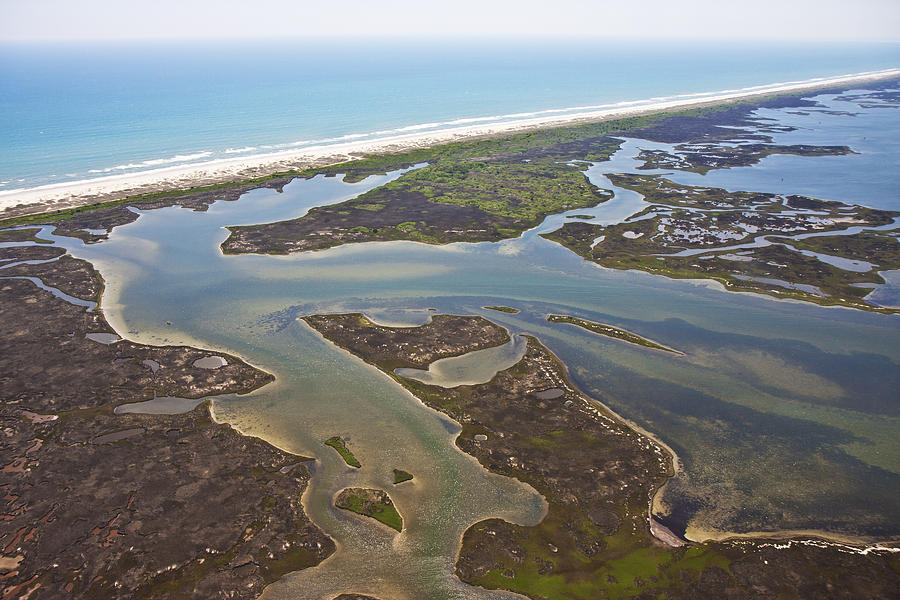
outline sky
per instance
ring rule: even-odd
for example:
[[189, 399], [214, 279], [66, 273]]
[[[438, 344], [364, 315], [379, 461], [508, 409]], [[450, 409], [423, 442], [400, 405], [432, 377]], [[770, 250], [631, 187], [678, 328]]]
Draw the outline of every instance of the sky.
[[342, 0], [335, 2], [303, 0], [0, 0], [0, 41], [27, 40], [196, 39], [286, 37], [305, 38], [347, 36], [436, 36], [521, 37], [525, 36], [615, 38], [837, 41], [900, 41], [900, 0], [389, 0]]

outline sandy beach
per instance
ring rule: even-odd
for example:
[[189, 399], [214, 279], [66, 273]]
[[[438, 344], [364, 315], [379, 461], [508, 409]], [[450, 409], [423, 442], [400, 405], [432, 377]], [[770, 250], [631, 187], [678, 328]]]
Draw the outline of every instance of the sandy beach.
[[279, 172], [333, 164], [372, 154], [396, 152], [457, 141], [514, 134], [542, 128], [572, 125], [731, 102], [779, 93], [799, 92], [900, 77], [900, 68], [882, 71], [871, 72], [717, 92], [653, 102], [631, 103], [606, 109], [526, 118], [489, 124], [454, 127], [434, 131], [403, 134], [369, 140], [317, 145], [277, 152], [168, 167], [141, 172], [100, 177], [92, 179], [0, 192], [0, 219], [85, 205], [137, 195], [247, 179]]

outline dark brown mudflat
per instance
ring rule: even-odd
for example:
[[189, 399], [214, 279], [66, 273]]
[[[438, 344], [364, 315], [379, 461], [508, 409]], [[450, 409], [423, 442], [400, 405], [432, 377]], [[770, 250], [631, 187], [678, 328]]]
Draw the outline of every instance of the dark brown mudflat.
[[[194, 398], [224, 392], [247, 392], [274, 379], [231, 355], [227, 366], [213, 370], [193, 367], [193, 362], [210, 352], [190, 347], [156, 347], [122, 341], [106, 346], [84, 338], [87, 332], [112, 331], [101, 314], [65, 302], [27, 280], [0, 280], [0, 457], [0, 571], [4, 598], [256, 598], [265, 585], [287, 573], [317, 564], [334, 551], [334, 543], [307, 519], [299, 500], [310, 476], [305, 468], [282, 469], [306, 460], [279, 450], [258, 439], [242, 436], [229, 426], [212, 422], [206, 403], [183, 415], [113, 415], [116, 405], [153, 398], [153, 393]], [[38, 276], [69, 294], [97, 301], [102, 283], [89, 264], [66, 256], [56, 262], [21, 267], [25, 275]], [[143, 361], [154, 360], [162, 366], [154, 373]], [[4, 248], [21, 251], [19, 259], [36, 251], [31, 248]]]

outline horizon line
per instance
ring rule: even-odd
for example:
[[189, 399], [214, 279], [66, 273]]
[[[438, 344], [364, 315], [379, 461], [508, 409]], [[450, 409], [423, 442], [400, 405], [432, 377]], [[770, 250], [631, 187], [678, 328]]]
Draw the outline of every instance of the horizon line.
[[826, 44], [891, 45], [900, 45], [900, 38], [838, 37], [795, 37], [759, 36], [736, 37], [732, 36], [712, 36], [701, 38], [689, 36], [614, 35], [535, 33], [433, 33], [421, 33], [313, 34], [268, 36], [258, 35], [209, 35], [193, 36], [171, 35], [109, 36], [86, 37], [80, 36], [46, 36], [0, 37], [0, 44], [29, 43], [92, 43], [115, 42], [262, 42], [319, 42], [332, 40], [345, 42], [350, 39], [362, 41], [415, 41], [456, 40], [465, 39], [499, 43], [512, 40], [540, 42], [613, 42], [632, 41], [670, 43], [674, 42], [701, 45], [706, 43], [727, 41], [731, 43], [779, 43], [803, 45]]

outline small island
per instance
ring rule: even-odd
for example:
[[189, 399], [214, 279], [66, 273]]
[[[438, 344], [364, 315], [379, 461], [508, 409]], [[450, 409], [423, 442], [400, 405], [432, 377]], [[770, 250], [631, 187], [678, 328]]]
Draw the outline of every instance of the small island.
[[361, 468], [361, 464], [346, 445], [346, 442], [339, 436], [333, 436], [323, 443], [326, 445], [335, 449], [347, 465], [356, 468]]
[[513, 314], [519, 314], [520, 310], [512, 307], [506, 306], [499, 305], [495, 306], [483, 306], [482, 308], [489, 310], [506, 313]]
[[400, 469], [393, 469], [394, 481], [394, 485], [396, 485], [411, 480], [415, 477], [410, 473]]
[[360, 515], [372, 518], [400, 532], [403, 526], [402, 519], [386, 491], [366, 488], [346, 488], [339, 493], [335, 500], [335, 506], [339, 508], [353, 512]]
[[566, 323], [580, 327], [594, 333], [623, 341], [629, 343], [653, 349], [669, 352], [676, 354], [683, 355], [683, 353], [679, 351], [657, 343], [631, 332], [609, 325], [594, 322], [581, 318], [564, 315], [556, 315], [552, 314], [547, 317], [547, 321], [551, 322]]

